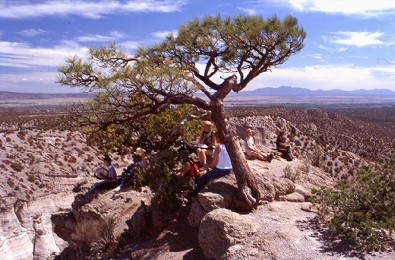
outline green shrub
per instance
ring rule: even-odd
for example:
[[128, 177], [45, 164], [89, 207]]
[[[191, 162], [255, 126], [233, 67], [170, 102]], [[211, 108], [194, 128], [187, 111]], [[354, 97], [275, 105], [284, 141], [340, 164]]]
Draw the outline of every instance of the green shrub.
[[14, 170], [18, 172], [21, 172], [24, 168], [24, 166], [20, 163], [14, 162], [12, 163], [11, 163], [10, 167]]
[[29, 175], [28, 177], [28, 181], [33, 182], [35, 182], [37, 179], [37, 177], [33, 175]]
[[172, 169], [176, 169], [177, 159], [175, 156], [171, 156], [163, 160], [153, 157], [150, 162], [150, 167], [145, 170], [139, 170], [137, 174], [137, 180], [135, 184], [135, 188], [138, 189], [143, 186], [148, 186], [154, 194], [151, 202], [153, 207], [163, 212], [174, 212], [174, 210], [180, 207], [188, 193], [192, 191], [192, 187], [190, 183], [190, 177], [175, 176]]
[[395, 155], [393, 155], [392, 160], [386, 165], [378, 170], [374, 171], [366, 167], [362, 167], [352, 179], [340, 181], [336, 184], [334, 188], [325, 188], [314, 191], [313, 201], [319, 204], [319, 215], [322, 220], [328, 221], [329, 227], [343, 238], [349, 240], [365, 250], [375, 250], [380, 249], [386, 246], [390, 236], [393, 232], [395, 228]]

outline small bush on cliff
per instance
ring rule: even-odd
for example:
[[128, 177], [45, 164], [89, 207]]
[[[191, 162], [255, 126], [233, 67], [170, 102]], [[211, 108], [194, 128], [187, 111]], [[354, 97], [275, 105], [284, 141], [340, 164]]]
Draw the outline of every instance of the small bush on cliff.
[[385, 247], [389, 240], [389, 236], [394, 232], [395, 228], [395, 155], [393, 155], [391, 161], [379, 170], [374, 171], [366, 167], [361, 168], [353, 179], [338, 182], [334, 188], [324, 188], [314, 192], [313, 201], [319, 203], [319, 214], [323, 220], [329, 216], [329, 225], [331, 229], [344, 238], [356, 244], [366, 250], [376, 250]]
[[110, 248], [114, 245], [114, 238], [113, 233], [115, 225], [114, 219], [109, 217], [105, 217], [98, 220], [88, 220], [79, 222], [72, 236], [73, 241], [79, 246], [81, 251], [82, 251], [87, 255], [93, 255], [93, 256], [98, 254], [103, 256], [103, 252], [108, 252]]
[[20, 163], [19, 163], [13, 162], [15, 163], [11, 163], [10, 167], [14, 170], [18, 172], [21, 172], [24, 168], [24, 166]]

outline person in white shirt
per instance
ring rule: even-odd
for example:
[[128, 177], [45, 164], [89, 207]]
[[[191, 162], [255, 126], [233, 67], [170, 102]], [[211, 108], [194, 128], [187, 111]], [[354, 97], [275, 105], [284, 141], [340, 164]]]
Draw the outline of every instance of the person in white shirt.
[[273, 154], [267, 155], [265, 154], [256, 147], [255, 142], [253, 135], [253, 132], [250, 127], [246, 130], [247, 136], [245, 140], [245, 148], [247, 155], [252, 156], [250, 157], [258, 158], [259, 160], [271, 162], [273, 158]]
[[201, 189], [203, 189], [210, 180], [215, 179], [228, 175], [232, 173], [232, 163], [224, 142], [224, 138], [220, 132], [215, 133], [217, 145], [214, 151], [213, 158], [210, 164], [207, 165], [207, 168], [212, 168], [200, 179], [193, 193], [197, 194]]

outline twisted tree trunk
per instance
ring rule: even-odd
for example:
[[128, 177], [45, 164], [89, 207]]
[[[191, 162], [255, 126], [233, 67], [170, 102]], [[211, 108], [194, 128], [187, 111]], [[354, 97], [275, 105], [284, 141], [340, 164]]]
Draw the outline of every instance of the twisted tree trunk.
[[222, 133], [225, 139], [224, 141], [232, 162], [233, 169], [237, 182], [239, 191], [241, 196], [245, 201], [248, 209], [252, 209], [257, 207], [261, 196], [255, 177], [248, 166], [247, 161], [242, 150], [238, 141], [237, 136], [230, 128], [230, 126], [226, 117], [225, 109], [223, 104], [223, 100], [218, 98], [211, 99], [211, 116], [214, 123], [218, 131]]

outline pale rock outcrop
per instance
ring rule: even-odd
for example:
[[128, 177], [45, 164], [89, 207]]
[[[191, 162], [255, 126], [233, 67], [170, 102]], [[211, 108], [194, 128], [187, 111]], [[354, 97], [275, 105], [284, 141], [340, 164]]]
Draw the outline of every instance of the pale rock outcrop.
[[304, 197], [305, 201], [307, 201], [312, 197], [312, 193], [311, 190], [308, 189], [298, 184], [295, 184], [295, 192], [299, 193], [300, 194]]
[[8, 205], [7, 209], [2, 211], [0, 215], [0, 221], [1, 225], [0, 232], [0, 256], [7, 256], [7, 259], [33, 259], [33, 252], [34, 246], [31, 238], [28, 233], [32, 233], [32, 229], [29, 229], [22, 227], [15, 213], [12, 205]]
[[13, 205], [9, 205], [6, 209], [3, 209], [0, 215], [1, 224], [0, 233], [0, 256], [7, 256], [7, 259], [44, 259], [48, 257], [53, 253], [59, 252], [66, 247], [66, 243], [54, 234], [52, 230], [51, 214], [57, 212], [71, 208], [71, 206], [74, 196], [72, 192], [66, 192], [40, 197], [33, 201], [18, 201]]
[[247, 238], [257, 230], [257, 226], [253, 224], [252, 220], [248, 216], [244, 216], [226, 209], [215, 209], [207, 214], [202, 220], [200, 225], [198, 237], [200, 247], [201, 247], [206, 258], [219, 258], [225, 254], [229, 248], [238, 244], [242, 244]]
[[272, 180], [274, 187], [276, 191], [276, 199], [277, 199], [281, 196], [292, 193], [295, 191], [295, 183], [289, 179], [285, 178], [278, 178], [280, 179], [276, 179]]
[[304, 196], [296, 192], [295, 192], [288, 194], [279, 196], [279, 200], [281, 201], [298, 202], [305, 202]]
[[58, 238], [52, 230], [51, 214], [46, 213], [34, 219], [34, 228], [35, 232], [34, 245], [34, 257], [38, 259], [44, 259], [54, 253], [60, 253], [63, 249], [67, 247], [67, 243]]

